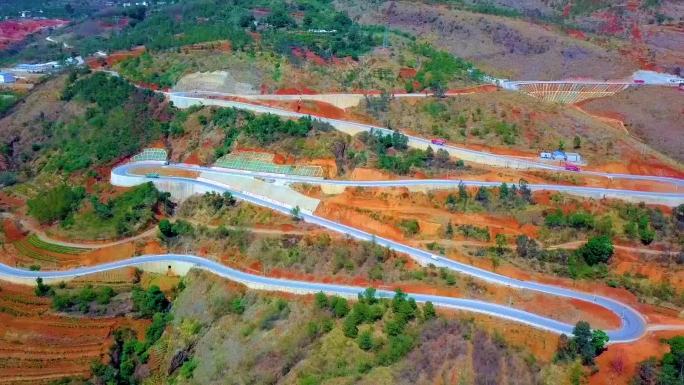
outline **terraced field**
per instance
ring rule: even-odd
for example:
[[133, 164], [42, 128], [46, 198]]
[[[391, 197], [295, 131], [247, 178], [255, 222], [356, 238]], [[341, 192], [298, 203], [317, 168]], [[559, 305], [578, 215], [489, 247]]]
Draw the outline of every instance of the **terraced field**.
[[36, 234], [31, 234], [12, 243], [18, 254], [18, 260], [22, 263], [30, 265], [35, 265], [52, 267], [64, 263], [73, 263], [79, 260], [78, 256], [90, 250], [91, 249], [60, 245], [43, 241]]
[[34, 296], [33, 288], [3, 283], [0, 286], [0, 349], [0, 384], [46, 384], [66, 376], [88, 376], [90, 366], [93, 360], [100, 360], [105, 356], [112, 342], [112, 332], [120, 327], [129, 327], [139, 332], [145, 327], [146, 321], [129, 320], [124, 318], [74, 318], [52, 313], [49, 299]]

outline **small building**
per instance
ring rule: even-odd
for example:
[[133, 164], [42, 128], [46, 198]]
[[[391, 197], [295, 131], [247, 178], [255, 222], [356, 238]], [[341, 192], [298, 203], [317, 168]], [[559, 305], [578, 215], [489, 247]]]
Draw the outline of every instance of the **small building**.
[[52, 62], [33, 64], [18, 64], [15, 68], [16, 71], [32, 73], [43, 73], [51, 71], [59, 67], [58, 62], [54, 61]]
[[12, 74], [4, 72], [0, 72], [0, 84], [11, 84], [16, 82], [16, 79]]
[[574, 163], [583, 163], [583, 161], [581, 155], [577, 153], [571, 153], [567, 152], [569, 153], [565, 153], [566, 158], [565, 159], [566, 161]]
[[555, 160], [566, 160], [566, 156], [565, 152], [560, 150], [556, 150], [551, 153], [551, 158]]

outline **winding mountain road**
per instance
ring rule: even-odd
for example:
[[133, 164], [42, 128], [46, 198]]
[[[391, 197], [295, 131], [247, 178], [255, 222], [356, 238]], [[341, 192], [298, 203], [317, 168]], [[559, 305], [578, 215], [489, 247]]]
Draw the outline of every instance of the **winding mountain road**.
[[[591, 176], [596, 176], [614, 179], [651, 181], [668, 183], [678, 186], [684, 185], [684, 179], [664, 176], [630, 174], [620, 173], [611, 173], [596, 171], [587, 171], [583, 170], [579, 172], [567, 171], [564, 167], [515, 156], [496, 154], [447, 144], [438, 146], [432, 143], [431, 140], [415, 136], [407, 135], [409, 147], [424, 148], [428, 146], [438, 147], [445, 150], [452, 155], [472, 162], [502, 167], [529, 169], [540, 169], [561, 172], [576, 173]], [[284, 117], [297, 118], [309, 116], [326, 123], [341, 131], [351, 134], [364, 131], [378, 131], [386, 134], [394, 132], [384, 127], [300, 113], [279, 108], [270, 107], [232, 100], [227, 100], [216, 94], [203, 91], [191, 91], [189, 92], [170, 92], [164, 93], [174, 104], [181, 108], [197, 105], [214, 105], [226, 107], [232, 107], [258, 113], [268, 113]]]
[[[405, 254], [424, 266], [431, 265], [447, 268], [491, 283], [503, 285], [513, 288], [538, 292], [556, 296], [571, 298], [594, 303], [611, 311], [621, 319], [621, 328], [607, 331], [612, 342], [626, 342], [638, 339], [646, 331], [646, 321], [641, 314], [629, 306], [618, 301], [605, 297], [540, 283], [515, 279], [446, 258], [442, 256], [366, 232], [313, 214], [302, 211], [300, 215], [302, 220], [357, 239], [374, 242], [379, 245]], [[230, 192], [234, 197], [291, 216], [291, 206], [247, 192], [235, 190], [224, 184], [218, 182], [180, 177], [172, 177], [162, 176], [151, 178], [131, 173], [138, 163], [129, 163], [113, 168], [112, 173], [112, 183], [128, 186], [151, 181], [161, 189], [167, 188], [171, 185], [178, 188], [196, 188], [200, 191]], [[541, 316], [499, 305], [478, 301], [411, 294], [418, 301], [429, 300], [440, 306], [455, 307], [514, 320], [539, 328], [559, 333], [570, 333], [573, 326]], [[259, 280], [254, 285], [268, 283], [270, 289], [294, 292], [303, 291], [308, 293], [321, 290], [342, 295], [357, 294], [361, 288], [273, 279], [239, 272], [239, 276], [226, 274], [231, 270], [213, 262], [200, 262], [201, 258], [191, 260], [198, 262], [198, 266], [205, 268], [224, 276], [245, 283], [247, 278]], [[73, 270], [68, 272], [52, 272], [49, 274], [83, 274], [96, 271], [97, 267]], [[167, 258], [182, 258], [177, 255], [151, 257], [163, 260]], [[136, 259], [121, 263], [135, 263]], [[111, 264], [101, 268], [114, 268]], [[150, 162], [144, 162], [145, 167]]]
[[[165, 165], [157, 161], [128, 163], [118, 167], [127, 172], [134, 168], [159, 167], [170, 169], [187, 170], [205, 173], [222, 175], [246, 176], [272, 180], [287, 183], [302, 183], [316, 185], [328, 185], [348, 187], [402, 187], [421, 186], [433, 188], [457, 188], [460, 182], [469, 187], [499, 187], [502, 182], [492, 182], [472, 180], [438, 179], [410, 179], [361, 181], [324, 179], [320, 178], [256, 172], [216, 167], [210, 167], [179, 163]], [[684, 203], [684, 193], [649, 192], [645, 191], [551, 184], [527, 184], [532, 191], [541, 190], [563, 192], [588, 197], [595, 197], [599, 198], [606, 197], [643, 201], [647, 203], [663, 204], [674, 206]]]
[[[49, 280], [62, 280], [129, 267], [143, 267], [148, 264], [184, 264], [199, 268], [255, 289], [286, 292], [298, 294], [311, 294], [319, 292], [353, 298], [364, 291], [366, 287], [339, 285], [271, 278], [244, 272], [198, 256], [182, 254], [164, 254], [160, 255], [147, 255], [94, 266], [84, 267], [61, 271], [33, 271], [15, 268], [0, 263], [0, 278], [19, 278], [32, 280], [39, 277]], [[482, 301], [424, 294], [407, 293], [418, 302], [430, 302], [439, 307], [470, 311], [510, 320], [555, 333], [571, 334], [574, 326], [532, 313], [501, 305]], [[639, 338], [645, 331], [645, 323], [638, 314], [626, 306], [621, 328], [607, 331], [611, 343], [628, 342]], [[377, 290], [376, 295], [381, 298], [391, 298], [395, 293], [387, 290]], [[612, 306], [619, 309], [620, 304], [616, 302]]]
[[[302, 220], [354, 238], [369, 241], [407, 255], [422, 265], [431, 265], [442, 267], [492, 283], [514, 288], [585, 301], [605, 308], [619, 317], [622, 324], [617, 329], [607, 330], [611, 343], [620, 343], [638, 340], [647, 330], [647, 322], [641, 314], [630, 306], [610, 298], [551, 285], [515, 279], [449, 259], [441, 256], [320, 217], [311, 213], [301, 212]], [[33, 271], [20, 269], [0, 264], [0, 279], [32, 280], [39, 277], [51, 280], [66, 279], [123, 268], [153, 264], [177, 264], [204, 269], [225, 278], [230, 279], [256, 289], [288, 292], [298, 294], [308, 294], [320, 291], [352, 298], [366, 289], [362, 287], [329, 284], [272, 278], [248, 273], [233, 269], [211, 260], [192, 255], [176, 254], [163, 254], [137, 257], [94, 266], [82, 267], [61, 271]], [[112, 184], [128, 186], [151, 181], [161, 188], [172, 186], [179, 188], [196, 188], [200, 191], [230, 192], [236, 198], [289, 215], [292, 207], [279, 202], [250, 193], [235, 190], [226, 185], [217, 182], [180, 177], [161, 176], [152, 178], [130, 173], [137, 166], [148, 166], [149, 161], [141, 164], [129, 163], [112, 169]], [[570, 334], [574, 326], [560, 321], [510, 307], [483, 301], [414, 293], [407, 293], [420, 302], [432, 301], [436, 306], [480, 313], [514, 321], [551, 332]], [[391, 297], [393, 293], [386, 290], [378, 290], [378, 297]]]

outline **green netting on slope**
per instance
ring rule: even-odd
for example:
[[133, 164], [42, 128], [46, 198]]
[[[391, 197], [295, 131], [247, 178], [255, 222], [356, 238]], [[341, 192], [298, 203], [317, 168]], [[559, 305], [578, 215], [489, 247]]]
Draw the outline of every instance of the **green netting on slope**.
[[257, 172], [313, 177], [323, 177], [323, 171], [320, 166], [281, 165], [273, 163], [273, 154], [250, 152], [238, 152], [225, 155], [217, 160], [215, 166]]
[[134, 161], [166, 161], [168, 155], [166, 149], [154, 148], [145, 148], [142, 152], [133, 156], [132, 159]]

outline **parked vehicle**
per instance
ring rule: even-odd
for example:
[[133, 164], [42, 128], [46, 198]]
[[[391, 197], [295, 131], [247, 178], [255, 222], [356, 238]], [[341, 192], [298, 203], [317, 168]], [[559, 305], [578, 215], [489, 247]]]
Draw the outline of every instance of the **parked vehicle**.
[[159, 178], [159, 174], [157, 173], [149, 173], [145, 175], [145, 177], [150, 178]]
[[564, 169], [570, 171], [578, 172], [580, 171], [580, 167], [576, 165], [568, 163], [565, 163], [564, 165]]
[[545, 159], [552, 159], [552, 154], [548, 152], [541, 152], [540, 154], [540, 158]]
[[634, 79], [634, 83], [637, 84], [644, 84], [645, 82], [644, 80], [640, 79]]
[[441, 139], [437, 138], [439, 139], [433, 139], [432, 138], [431, 143], [436, 145], [440, 145], [440, 146], [445, 144], [446, 142], [446, 140], [445, 139]]

